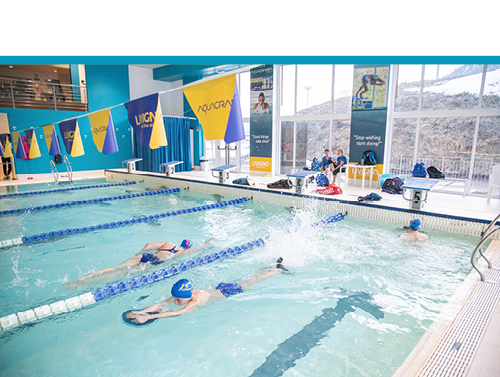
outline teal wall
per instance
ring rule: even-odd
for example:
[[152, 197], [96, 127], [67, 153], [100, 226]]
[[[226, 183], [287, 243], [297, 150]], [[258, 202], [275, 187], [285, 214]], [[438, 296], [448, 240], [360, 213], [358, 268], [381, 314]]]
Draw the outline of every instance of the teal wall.
[[[57, 124], [55, 128], [60, 139], [63, 155], [67, 155], [74, 171], [94, 170], [121, 167], [121, 161], [132, 158], [132, 148], [130, 128], [125, 107], [119, 106], [111, 110], [119, 151], [115, 153], [104, 155], [99, 153], [93, 141], [89, 120], [85, 116], [78, 119], [85, 155], [74, 158], [67, 154]], [[0, 108], [0, 113], [7, 113], [10, 128], [11, 132], [34, 128], [41, 153], [41, 157], [29, 161], [14, 158], [15, 165], [17, 174], [51, 173], [49, 161], [54, 158], [49, 155], [44, 137], [40, 139], [44, 129], [38, 127], [48, 124], [65, 120], [85, 114], [81, 112], [25, 109]], [[128, 65], [87, 65], [86, 70], [86, 76], [89, 107], [90, 112], [96, 111], [126, 102], [130, 100], [129, 90]], [[57, 165], [60, 172], [65, 171], [65, 165]]]
[[[193, 131], [193, 156], [194, 158], [193, 165], [200, 166], [200, 159], [203, 155], [204, 145], [204, 140], [203, 133], [201, 125], [197, 119], [190, 121], [190, 126]], [[187, 117], [191, 117], [196, 118], [196, 117], [189, 104], [189, 103], [184, 95], [183, 96], [184, 115]], [[190, 77], [189, 79], [183, 79], [183, 85], [190, 83], [203, 78], [203, 76], [198, 76], [194, 77]]]

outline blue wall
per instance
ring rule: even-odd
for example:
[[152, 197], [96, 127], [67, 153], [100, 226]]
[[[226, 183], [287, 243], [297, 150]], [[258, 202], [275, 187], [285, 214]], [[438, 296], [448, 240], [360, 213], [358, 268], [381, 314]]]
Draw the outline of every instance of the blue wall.
[[[132, 158], [132, 148], [130, 128], [125, 107], [119, 106], [111, 110], [119, 151], [115, 153], [106, 155], [99, 153], [93, 141], [90, 123], [87, 117], [82, 117], [78, 119], [85, 155], [74, 158], [67, 154], [57, 124], [55, 128], [60, 139], [63, 155], [67, 155], [74, 171], [92, 170], [121, 167], [121, 161]], [[0, 108], [0, 113], [7, 113], [10, 128], [10, 132], [26, 130], [34, 126], [41, 154], [41, 157], [29, 161], [14, 158], [15, 165], [17, 174], [51, 173], [49, 161], [54, 158], [49, 155], [44, 137], [40, 140], [43, 130], [40, 126], [80, 116], [86, 113], [71, 111], [37, 110], [25, 109]], [[87, 65], [86, 74], [89, 108], [90, 112], [96, 111], [126, 102], [130, 100], [129, 89], [128, 65]], [[57, 165], [60, 172], [65, 171], [65, 165]]]

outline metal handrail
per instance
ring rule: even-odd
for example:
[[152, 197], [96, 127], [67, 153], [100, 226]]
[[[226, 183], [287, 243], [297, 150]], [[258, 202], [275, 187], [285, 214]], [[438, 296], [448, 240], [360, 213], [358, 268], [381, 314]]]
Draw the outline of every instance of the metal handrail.
[[482, 237], [489, 231], [489, 229], [493, 227], [500, 218], [500, 213], [488, 226], [481, 234], [481, 238]]
[[55, 182], [58, 183], [58, 172], [55, 164], [53, 160], [50, 160], [50, 164], [52, 172], [54, 179]]
[[[481, 281], [485, 282], [485, 279], [484, 275], [479, 269], [476, 264], [475, 260], [477, 257], [477, 253], [479, 252], [482, 258], [483, 257], [487, 262], [489, 270], [490, 269], [495, 269], [497, 268], [493, 268], [491, 263], [484, 255], [482, 251], [482, 247], [487, 240], [494, 234], [498, 231], [500, 231], [500, 228], [496, 228], [484, 236], [476, 247], [473, 253], [471, 258], [471, 262], [473, 267], [479, 274], [481, 278]], [[495, 283], [500, 283], [500, 282], [492, 282]]]
[[72, 182], [73, 184], [73, 174], [70, 162], [66, 155], [65, 155], [63, 159], [66, 165], [68, 174], [68, 178], [71, 184]]

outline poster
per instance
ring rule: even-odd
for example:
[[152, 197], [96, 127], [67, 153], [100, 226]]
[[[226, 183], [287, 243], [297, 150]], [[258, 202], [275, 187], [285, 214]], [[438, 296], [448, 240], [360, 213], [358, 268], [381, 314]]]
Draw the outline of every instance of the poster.
[[250, 117], [250, 171], [268, 172], [272, 172], [272, 139], [273, 119], [272, 115], [273, 111], [273, 65], [265, 65], [251, 70]]

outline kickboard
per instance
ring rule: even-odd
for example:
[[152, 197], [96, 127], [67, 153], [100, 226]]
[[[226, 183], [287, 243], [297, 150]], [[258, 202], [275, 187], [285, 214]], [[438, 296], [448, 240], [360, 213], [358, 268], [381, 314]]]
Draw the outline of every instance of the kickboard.
[[151, 319], [143, 323], [139, 324], [134, 322], [134, 319], [131, 319], [127, 317], [127, 314], [135, 310], [129, 310], [123, 313], [122, 314], [122, 320], [124, 323], [125, 324], [134, 327], [144, 327], [152, 324], [157, 321], [157, 318], [153, 319]]

